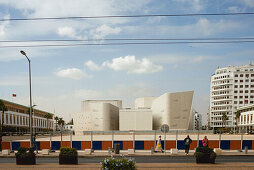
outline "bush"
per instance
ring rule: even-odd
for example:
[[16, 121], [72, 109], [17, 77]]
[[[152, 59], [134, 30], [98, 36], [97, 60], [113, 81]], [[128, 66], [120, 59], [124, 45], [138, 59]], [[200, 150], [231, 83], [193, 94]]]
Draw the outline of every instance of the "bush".
[[197, 163], [215, 163], [216, 156], [217, 156], [215, 152], [214, 153], [213, 149], [206, 147], [198, 147], [197, 149], [196, 147], [196, 152], [194, 154]]
[[60, 149], [59, 160], [59, 164], [78, 164], [78, 153], [76, 149], [75, 148], [63, 147], [61, 148]]
[[119, 159], [113, 157], [113, 156], [110, 158], [105, 158], [101, 163], [100, 161], [101, 167], [101, 169], [104, 170], [112, 170], [110, 169], [119, 170], [134, 170], [136, 169], [134, 160], [125, 158], [121, 158]]
[[25, 148], [21, 147], [17, 150], [19, 151], [15, 154], [16, 158], [16, 164], [21, 165], [33, 165], [37, 162], [35, 162], [35, 157], [34, 148]]

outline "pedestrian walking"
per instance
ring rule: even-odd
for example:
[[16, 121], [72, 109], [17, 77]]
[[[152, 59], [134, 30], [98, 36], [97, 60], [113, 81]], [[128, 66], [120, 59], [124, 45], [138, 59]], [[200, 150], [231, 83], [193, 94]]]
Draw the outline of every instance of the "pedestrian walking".
[[208, 147], [208, 140], [206, 135], [202, 141], [203, 147]]
[[155, 147], [155, 152], [163, 152], [162, 146], [161, 143], [161, 136], [159, 136], [159, 139], [157, 140], [156, 149]]
[[190, 138], [188, 134], [187, 136], [184, 140], [185, 146], [185, 154], [188, 155], [189, 151], [190, 145], [192, 142], [191, 138]]

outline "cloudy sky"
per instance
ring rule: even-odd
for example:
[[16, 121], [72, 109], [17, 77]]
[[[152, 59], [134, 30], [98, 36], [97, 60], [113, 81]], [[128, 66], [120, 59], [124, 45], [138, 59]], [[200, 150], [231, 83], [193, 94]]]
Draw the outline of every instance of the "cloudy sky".
[[[126, 18], [83, 19], [67, 20], [10, 21], [0, 21], [0, 98], [20, 103], [25, 105], [29, 105], [28, 64], [26, 58], [18, 52], [23, 49], [31, 59], [32, 69], [32, 85], [33, 101], [39, 109], [55, 113], [68, 121], [73, 113], [80, 111], [81, 101], [87, 99], [116, 99], [123, 100], [124, 107], [133, 107], [135, 98], [145, 96], [158, 96], [164, 93], [193, 90], [195, 94], [193, 103], [196, 110], [200, 113], [206, 115], [209, 105], [209, 83], [210, 77], [218, 66], [239, 65], [247, 64], [254, 59], [253, 43], [217, 44], [192, 44], [142, 45], [96, 45], [90, 46], [3, 48], [3, 46], [14, 45], [62, 44], [65, 42], [47, 42], [7, 43], [3, 40], [29, 40], [66, 39], [76, 40], [101, 39], [92, 43], [113, 43], [102, 39], [123, 38], [209, 38], [242, 37], [254, 37], [254, 15], [239, 15], [235, 16], [212, 16]], [[254, 0], [248, 0], [129, 0], [36, 0], [0, 0], [0, 19], [51, 17], [87, 16], [124, 15], [175, 14], [200, 13], [221, 13], [254, 12]], [[13, 93], [17, 94], [16, 99], [11, 98]]]

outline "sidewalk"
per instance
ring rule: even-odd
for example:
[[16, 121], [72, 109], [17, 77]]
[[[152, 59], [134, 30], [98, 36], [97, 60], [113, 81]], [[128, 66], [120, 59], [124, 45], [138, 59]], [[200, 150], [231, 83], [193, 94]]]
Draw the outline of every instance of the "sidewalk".
[[[147, 169], [146, 170], [152, 169], [150, 170], [155, 170], [176, 169], [186, 169], [190, 170], [203, 169], [207, 170], [208, 169], [221, 169], [225, 170], [238, 169], [254, 169], [254, 163], [233, 163], [213, 164], [206, 164], [186, 163], [137, 163], [135, 167], [139, 170]], [[100, 168], [100, 164], [88, 163], [87, 164], [71, 165], [48, 164], [30, 165], [25, 165], [5, 164], [0, 164], [0, 169], [8, 169], [6, 170], [21, 168], [26, 170], [35, 169], [45, 170], [52, 169], [60, 169], [71, 170], [76, 169], [74, 170], [85, 169], [90, 169], [94, 170], [94, 169], [98, 170]]]
[[[81, 157], [105, 157], [110, 156], [112, 155], [117, 157], [120, 156], [136, 156], [134, 157], [143, 156], [141, 157], [146, 156], [150, 157], [157, 156], [186, 156], [184, 152], [184, 150], [179, 150], [177, 154], [174, 154], [172, 155], [169, 150], [165, 153], [155, 153], [151, 154], [151, 151], [146, 151], [142, 150], [142, 151], [137, 150], [136, 152], [135, 150], [135, 154], [128, 155], [128, 151], [120, 151], [120, 154], [115, 154], [111, 152], [111, 154], [110, 155], [108, 151], [94, 151], [91, 155], [85, 154], [85, 151], [78, 151], [78, 156]], [[236, 150], [223, 150], [221, 155], [229, 156], [252, 155], [253, 157], [254, 153], [254, 150], [249, 150], [247, 154], [246, 155], [244, 151], [240, 152]], [[58, 157], [59, 155], [59, 151], [53, 152], [52, 152], [48, 155], [42, 155], [42, 153], [40, 150], [38, 154], [35, 155], [38, 157]], [[1, 152], [0, 153], [0, 158], [2, 157], [15, 157], [15, 153], [9, 153], [11, 154], [7, 156], [3, 156]], [[189, 154], [190, 156], [194, 155], [194, 150], [191, 150]]]

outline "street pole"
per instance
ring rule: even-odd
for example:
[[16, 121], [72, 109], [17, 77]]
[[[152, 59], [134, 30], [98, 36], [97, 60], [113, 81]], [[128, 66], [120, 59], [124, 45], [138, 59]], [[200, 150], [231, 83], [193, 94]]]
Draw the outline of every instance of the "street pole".
[[31, 83], [31, 66], [30, 61], [31, 63], [30, 59], [29, 59], [24, 51], [20, 51], [22, 55], [23, 55], [27, 58], [29, 65], [29, 79], [30, 95], [30, 116], [29, 114], [30, 118], [30, 147], [32, 147], [33, 143], [33, 136], [32, 121], [32, 98]]

